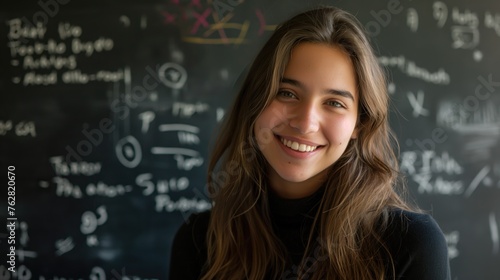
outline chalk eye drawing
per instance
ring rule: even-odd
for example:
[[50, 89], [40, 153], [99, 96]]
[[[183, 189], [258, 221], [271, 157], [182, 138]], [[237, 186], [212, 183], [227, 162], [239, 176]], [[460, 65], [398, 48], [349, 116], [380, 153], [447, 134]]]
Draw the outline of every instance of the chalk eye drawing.
[[187, 73], [185, 69], [181, 65], [174, 63], [165, 63], [159, 68], [158, 72], [158, 76], [161, 81], [167, 86], [174, 89], [178, 89], [182, 88], [187, 80]]
[[125, 137], [118, 141], [115, 148], [115, 152], [118, 159], [121, 164], [128, 168], [133, 168], [139, 165], [142, 159], [142, 150], [140, 144], [136, 138], [130, 135]]

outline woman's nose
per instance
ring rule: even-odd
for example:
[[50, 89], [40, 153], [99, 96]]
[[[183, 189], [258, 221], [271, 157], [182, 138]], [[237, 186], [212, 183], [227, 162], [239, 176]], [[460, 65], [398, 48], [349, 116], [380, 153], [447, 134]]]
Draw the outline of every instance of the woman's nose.
[[319, 120], [318, 109], [312, 104], [305, 103], [299, 105], [290, 113], [289, 120], [289, 125], [300, 133], [302, 134], [306, 134], [315, 132], [319, 130]]

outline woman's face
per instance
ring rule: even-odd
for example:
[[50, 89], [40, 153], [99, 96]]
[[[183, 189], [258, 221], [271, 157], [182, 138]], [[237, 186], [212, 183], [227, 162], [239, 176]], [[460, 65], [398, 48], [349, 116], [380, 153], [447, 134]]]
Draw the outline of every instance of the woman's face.
[[307, 196], [315, 192], [325, 180], [328, 167], [337, 161], [344, 152], [350, 139], [357, 137], [358, 94], [354, 67], [349, 57], [343, 51], [338, 48], [323, 44], [313, 43], [301, 43], [294, 48], [280, 84], [279, 90], [271, 103], [256, 120], [254, 131], [260, 149], [269, 164], [269, 178], [272, 189], [279, 195], [286, 198], [299, 198]]

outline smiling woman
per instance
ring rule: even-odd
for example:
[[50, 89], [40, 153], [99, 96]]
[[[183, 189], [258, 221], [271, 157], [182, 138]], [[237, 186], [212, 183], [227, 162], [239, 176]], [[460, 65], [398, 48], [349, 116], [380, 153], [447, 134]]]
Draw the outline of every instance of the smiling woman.
[[[409, 279], [450, 279], [449, 265], [446, 242], [440, 229], [432, 217], [406, 204], [398, 194], [398, 167], [387, 120], [388, 106], [385, 78], [360, 23], [351, 14], [332, 7], [325, 7], [299, 14], [279, 26], [257, 56], [230, 112], [226, 117], [209, 165], [208, 185], [213, 198], [213, 207], [211, 211], [193, 215], [178, 231], [173, 244], [170, 279]], [[226, 175], [224, 180], [214, 180], [221, 173]]]
[[[285, 198], [301, 198], [312, 194], [320, 188], [328, 175], [328, 167], [337, 161], [344, 152], [350, 140], [356, 138], [357, 132], [356, 126], [358, 111], [358, 97], [355, 72], [349, 56], [340, 49], [325, 44], [311, 43], [303, 43], [296, 46], [292, 51], [289, 63], [286, 68], [276, 98], [263, 111], [256, 120], [254, 130], [259, 148], [269, 165], [269, 184], [278, 195]], [[258, 137], [266, 134], [274, 134], [273, 141], [267, 141], [267, 137]]]

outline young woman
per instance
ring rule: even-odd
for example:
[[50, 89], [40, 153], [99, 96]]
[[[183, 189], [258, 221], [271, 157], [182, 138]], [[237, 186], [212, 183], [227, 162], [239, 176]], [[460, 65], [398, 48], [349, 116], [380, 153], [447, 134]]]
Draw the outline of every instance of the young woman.
[[402, 200], [396, 191], [398, 167], [388, 123], [388, 98], [384, 76], [361, 25], [352, 15], [333, 7], [325, 7], [300, 14], [280, 25], [257, 56], [230, 112], [226, 117], [209, 165], [208, 187], [213, 198], [213, 209], [209, 212], [193, 215], [176, 233], [171, 258], [170, 279], [239, 279], [420, 279], [450, 279], [446, 242], [440, 229], [432, 217], [413, 209]]

